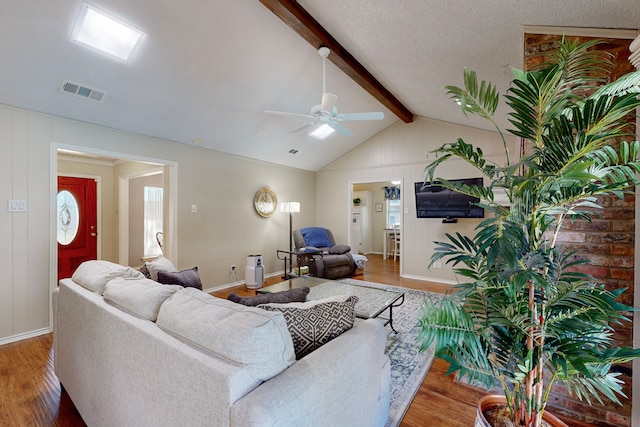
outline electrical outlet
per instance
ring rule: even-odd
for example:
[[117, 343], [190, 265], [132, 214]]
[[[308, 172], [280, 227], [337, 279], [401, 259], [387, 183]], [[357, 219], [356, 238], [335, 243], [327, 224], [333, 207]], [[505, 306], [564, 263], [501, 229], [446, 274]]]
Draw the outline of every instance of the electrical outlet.
[[232, 264], [230, 267], [230, 271], [233, 272], [237, 271], [236, 270], [236, 266]]
[[437, 269], [441, 269], [442, 267], [442, 263], [438, 261], [434, 263], [434, 268]]

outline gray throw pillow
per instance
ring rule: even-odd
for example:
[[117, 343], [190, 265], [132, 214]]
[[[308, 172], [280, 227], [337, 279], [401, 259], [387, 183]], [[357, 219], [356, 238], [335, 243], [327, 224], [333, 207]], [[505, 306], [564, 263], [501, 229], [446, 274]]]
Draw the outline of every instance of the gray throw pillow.
[[347, 245], [335, 245], [328, 250], [329, 254], [343, 254], [351, 251], [351, 247]]
[[192, 267], [194, 268], [176, 272], [170, 272], [161, 270], [157, 272], [158, 278], [157, 282], [164, 284], [176, 284], [185, 287], [191, 287], [202, 290], [202, 283], [198, 273], [198, 267]]
[[283, 313], [293, 344], [297, 360], [298, 360], [352, 328], [355, 320], [355, 306], [358, 300], [356, 296], [345, 297], [343, 302], [334, 301], [322, 302], [326, 300], [312, 301], [302, 304], [285, 304], [261, 305], [258, 307], [270, 311], [279, 311]]
[[278, 303], [303, 302], [306, 301], [306, 298], [310, 291], [309, 287], [303, 287], [279, 292], [262, 294], [251, 297], [242, 297], [234, 293], [230, 294], [227, 298], [230, 301], [248, 306], [256, 306], [261, 304]]

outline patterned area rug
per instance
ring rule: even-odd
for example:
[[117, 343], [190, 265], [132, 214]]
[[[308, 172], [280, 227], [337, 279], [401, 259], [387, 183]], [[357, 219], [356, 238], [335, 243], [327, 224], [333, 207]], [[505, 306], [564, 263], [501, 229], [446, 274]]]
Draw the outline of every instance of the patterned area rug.
[[386, 326], [388, 333], [386, 353], [390, 357], [391, 367], [390, 414], [386, 427], [395, 427], [399, 425], [405, 413], [412, 401], [433, 361], [433, 348], [429, 349], [423, 353], [419, 353], [419, 345], [416, 341], [419, 330], [417, 323], [422, 311], [422, 304], [425, 299], [440, 299], [440, 294], [397, 287], [350, 279], [341, 279], [340, 282], [359, 285], [364, 285], [380, 289], [397, 290], [405, 293], [404, 303], [399, 307], [394, 308], [393, 314], [394, 320], [394, 327], [398, 333], [394, 334], [388, 326]]

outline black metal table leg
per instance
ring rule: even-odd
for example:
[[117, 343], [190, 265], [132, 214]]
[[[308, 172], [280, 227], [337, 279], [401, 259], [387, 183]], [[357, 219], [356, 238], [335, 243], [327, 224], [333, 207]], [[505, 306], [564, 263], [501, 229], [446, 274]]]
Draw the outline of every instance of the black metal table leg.
[[389, 307], [389, 325], [393, 332], [397, 334], [398, 333], [393, 326], [393, 307], [397, 307], [401, 306], [404, 302], [404, 294], [401, 295], [401, 300], [398, 304], [394, 304], [392, 303]]

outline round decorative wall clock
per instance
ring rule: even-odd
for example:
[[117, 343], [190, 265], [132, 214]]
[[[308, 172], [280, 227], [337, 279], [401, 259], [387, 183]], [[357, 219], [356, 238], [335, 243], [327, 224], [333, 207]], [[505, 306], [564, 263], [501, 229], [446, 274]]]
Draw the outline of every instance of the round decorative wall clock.
[[276, 211], [278, 206], [277, 197], [271, 188], [267, 187], [261, 187], [256, 193], [254, 199], [254, 206], [256, 211], [260, 216], [265, 217], [269, 217]]

